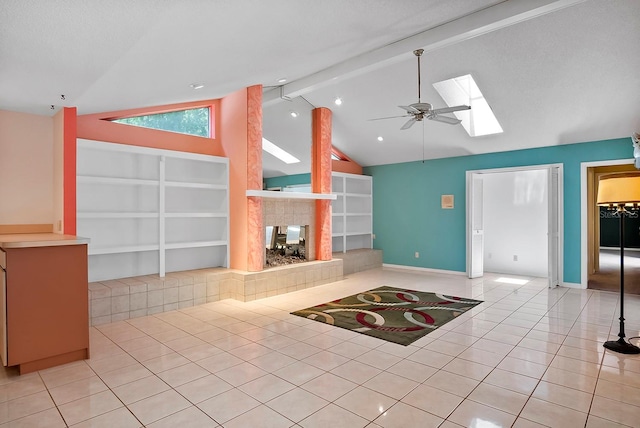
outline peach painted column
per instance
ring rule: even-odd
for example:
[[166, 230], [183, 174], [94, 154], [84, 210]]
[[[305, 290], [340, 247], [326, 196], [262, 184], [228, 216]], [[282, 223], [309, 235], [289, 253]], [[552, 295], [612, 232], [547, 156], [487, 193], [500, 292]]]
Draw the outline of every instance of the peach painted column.
[[[263, 186], [262, 159], [262, 86], [252, 86], [247, 89], [247, 190], [262, 190]], [[263, 211], [262, 198], [247, 197], [247, 270], [254, 272], [263, 270], [265, 253], [265, 229], [263, 223]]]
[[[316, 193], [331, 194], [331, 166], [332, 138], [332, 112], [328, 108], [320, 107], [312, 110], [312, 153], [311, 160], [312, 166], [311, 177], [312, 191]], [[332, 260], [331, 222], [331, 200], [316, 200], [315, 228], [316, 242], [316, 260]]]
[[[76, 168], [77, 146], [77, 111], [76, 107], [65, 107], [62, 112], [63, 116], [63, 127], [62, 131], [63, 135], [63, 230], [63, 234], [76, 235]], [[57, 230], [57, 225], [54, 225], [54, 230]]]
[[264, 245], [264, 230], [262, 226], [262, 206], [261, 201], [246, 196], [247, 189], [262, 190], [262, 154], [261, 150], [262, 130], [262, 87], [258, 85], [243, 89], [224, 97], [221, 101], [220, 123], [219, 130], [224, 154], [229, 160], [229, 178], [230, 268], [247, 271], [258, 271], [263, 269]]

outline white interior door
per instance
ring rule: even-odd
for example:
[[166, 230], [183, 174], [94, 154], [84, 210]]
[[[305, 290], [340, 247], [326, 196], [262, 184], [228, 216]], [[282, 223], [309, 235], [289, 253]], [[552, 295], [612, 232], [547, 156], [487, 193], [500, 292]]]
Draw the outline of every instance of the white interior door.
[[469, 210], [468, 209], [467, 234], [468, 238], [467, 253], [467, 272], [469, 278], [483, 277], [484, 245], [483, 212], [483, 184], [482, 175], [477, 173], [471, 173], [468, 179], [468, 185], [467, 194]]
[[559, 257], [560, 253], [559, 242], [559, 171], [558, 167], [552, 166], [548, 168], [548, 259], [548, 284], [550, 288], [560, 284], [559, 275]]

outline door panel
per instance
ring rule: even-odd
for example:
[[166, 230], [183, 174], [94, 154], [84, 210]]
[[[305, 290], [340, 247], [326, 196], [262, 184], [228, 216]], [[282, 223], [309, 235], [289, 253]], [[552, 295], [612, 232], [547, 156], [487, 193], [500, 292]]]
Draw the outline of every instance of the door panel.
[[483, 276], [484, 242], [483, 217], [483, 183], [481, 174], [472, 174], [469, 183], [470, 187], [469, 192], [471, 196], [470, 205], [470, 217], [468, 235], [469, 233], [469, 245], [470, 249], [468, 253], [469, 260], [468, 267], [468, 278], [477, 278]]
[[553, 166], [548, 168], [548, 260], [548, 284], [550, 288], [559, 285], [559, 265], [558, 261], [560, 252], [559, 245], [559, 202], [558, 187], [559, 173], [558, 168]]

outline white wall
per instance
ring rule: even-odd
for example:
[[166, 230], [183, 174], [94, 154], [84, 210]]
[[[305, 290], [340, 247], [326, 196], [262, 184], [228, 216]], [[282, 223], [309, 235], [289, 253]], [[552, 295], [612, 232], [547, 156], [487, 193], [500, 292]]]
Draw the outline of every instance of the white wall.
[[[547, 239], [548, 221], [548, 190], [546, 169], [523, 171], [483, 174], [484, 185], [483, 189], [484, 197], [483, 207], [484, 213], [484, 271], [491, 272], [546, 277], [548, 273], [548, 243]], [[517, 261], [513, 260], [517, 255]]]
[[53, 224], [53, 118], [0, 110], [0, 224]]

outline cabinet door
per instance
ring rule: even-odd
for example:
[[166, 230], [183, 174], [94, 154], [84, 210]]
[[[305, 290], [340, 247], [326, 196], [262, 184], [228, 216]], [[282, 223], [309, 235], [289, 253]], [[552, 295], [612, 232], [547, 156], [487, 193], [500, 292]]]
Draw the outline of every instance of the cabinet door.
[[63, 246], [24, 248], [15, 248], [7, 251], [7, 269], [6, 273], [8, 310], [7, 315], [7, 330], [12, 333], [8, 337], [8, 365], [17, 365], [62, 355], [89, 348], [87, 261], [87, 245], [68, 245]]

